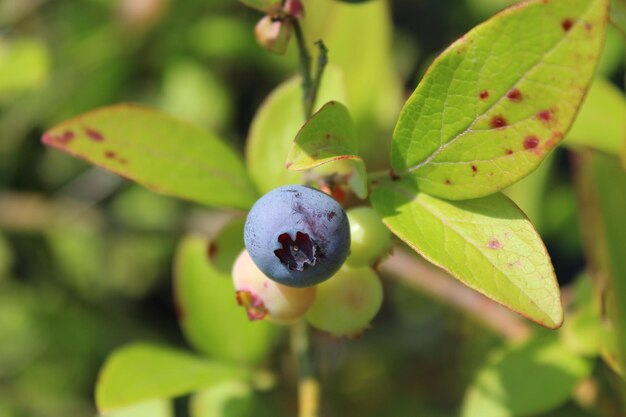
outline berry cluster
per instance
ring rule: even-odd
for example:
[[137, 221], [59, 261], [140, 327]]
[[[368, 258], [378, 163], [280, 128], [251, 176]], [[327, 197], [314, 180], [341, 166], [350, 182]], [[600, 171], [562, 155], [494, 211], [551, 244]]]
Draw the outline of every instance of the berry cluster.
[[391, 235], [375, 211], [368, 207], [353, 208], [345, 212], [339, 203], [322, 191], [299, 185], [290, 185], [277, 188], [261, 197], [252, 208], [245, 223], [244, 234], [245, 249], [236, 260], [232, 272], [238, 303], [245, 308], [251, 320], [265, 319], [282, 324], [291, 323], [303, 317], [314, 327], [338, 336], [354, 336], [360, 334], [369, 324], [380, 308], [383, 296], [381, 282], [371, 266], [390, 249]]

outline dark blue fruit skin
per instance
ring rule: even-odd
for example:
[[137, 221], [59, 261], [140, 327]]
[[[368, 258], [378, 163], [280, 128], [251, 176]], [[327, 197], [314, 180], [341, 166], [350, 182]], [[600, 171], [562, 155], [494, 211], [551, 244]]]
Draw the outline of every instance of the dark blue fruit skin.
[[[348, 255], [350, 246], [350, 230], [347, 217], [342, 207], [331, 197], [320, 191], [300, 185], [288, 185], [272, 190], [259, 199], [248, 214], [244, 230], [244, 243], [251, 257], [264, 274], [281, 284], [293, 287], [305, 287], [315, 285], [331, 277], [341, 267]], [[285, 248], [293, 248], [295, 243], [296, 251], [285, 251]], [[305, 262], [293, 263], [296, 259]]]

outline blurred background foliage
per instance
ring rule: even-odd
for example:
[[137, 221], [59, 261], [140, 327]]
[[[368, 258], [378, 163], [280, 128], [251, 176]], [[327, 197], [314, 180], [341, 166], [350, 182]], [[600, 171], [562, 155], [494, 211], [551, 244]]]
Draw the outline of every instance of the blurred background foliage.
[[[228, 277], [232, 260], [241, 247], [241, 215], [203, 208], [156, 194], [41, 145], [38, 139], [47, 127], [85, 111], [117, 102], [135, 102], [156, 107], [217, 132], [242, 151], [249, 137], [248, 159], [270, 158], [281, 168], [295, 127], [276, 126], [299, 98], [295, 82], [272, 94], [284, 107], [263, 108], [265, 120], [253, 120], [258, 108], [276, 87], [297, 73], [297, 52], [292, 44], [285, 56], [272, 55], [257, 45], [252, 31], [261, 14], [232, 0], [55, 0], [0, 0], [0, 417], [95, 416], [93, 392], [98, 373], [110, 352], [131, 341], [155, 342], [228, 363], [247, 364], [271, 371], [248, 380], [223, 382], [181, 397], [149, 400], [109, 415], [122, 416], [293, 416], [296, 408], [295, 365], [289, 355], [285, 330], [266, 323], [248, 323], [243, 310], [237, 309]], [[324, 390], [323, 416], [445, 417], [450, 416], [623, 416], [623, 381], [619, 376], [619, 355], [605, 343], [605, 323], [589, 277], [603, 276], [604, 255], [593, 256], [602, 240], [623, 257], [625, 233], [596, 236], [607, 211], [622, 217], [626, 191], [617, 156], [626, 149], [626, 104], [624, 100], [624, 34], [611, 26], [596, 80], [565, 148], [558, 149], [535, 173], [506, 191], [531, 218], [548, 245], [568, 308], [568, 322], [558, 333], [547, 333], [530, 324], [536, 336], [524, 345], [512, 345], [465, 314], [396, 283], [386, 280], [384, 308], [361, 341], [339, 340], [314, 332], [315, 361]], [[368, 168], [385, 168], [391, 134], [400, 107], [438, 53], [462, 34], [513, 1], [507, 0], [470, 0], [447, 2], [428, 0], [377, 0], [361, 5], [338, 4], [329, 0], [308, 0], [304, 25], [309, 40], [322, 38], [331, 52], [327, 84], [338, 78], [360, 134]], [[255, 138], [275, 134], [280, 145], [263, 148]], [[524, 392], [531, 384], [530, 397], [506, 397], [512, 392]], [[273, 188], [271, 176], [259, 189]]]

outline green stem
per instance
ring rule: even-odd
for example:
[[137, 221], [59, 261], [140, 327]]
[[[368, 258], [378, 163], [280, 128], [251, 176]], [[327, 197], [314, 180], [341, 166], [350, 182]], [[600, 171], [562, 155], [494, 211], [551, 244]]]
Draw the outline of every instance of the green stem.
[[305, 101], [305, 113], [309, 114], [308, 118], [312, 115], [317, 97], [323, 74], [326, 66], [328, 62], [328, 50], [322, 40], [319, 40], [315, 43], [318, 48], [318, 55], [316, 71], [315, 77], [313, 80], [312, 86], [309, 92], [309, 97]]
[[306, 121], [311, 115], [308, 109], [308, 99], [313, 83], [311, 76], [311, 57], [308, 51], [303, 31], [298, 19], [294, 18], [290, 18], [294, 31], [297, 43], [299, 53], [300, 69], [302, 80], [301, 84], [303, 92], [303, 102], [304, 116]]
[[292, 352], [296, 360], [297, 364], [299, 379], [298, 384], [299, 406], [298, 417], [319, 417], [319, 384], [313, 373], [313, 369], [310, 358], [310, 350], [307, 325], [303, 319], [291, 326], [290, 340]]
[[299, 53], [300, 67], [300, 71], [302, 79], [303, 101], [303, 108], [305, 120], [309, 119], [313, 113], [315, 103], [323, 74], [328, 61], [327, 55], [328, 51], [323, 42], [320, 40], [316, 42], [318, 49], [318, 57], [316, 65], [315, 77], [312, 76], [312, 60], [306, 45], [306, 42], [302, 28], [298, 19], [294, 18], [290, 18], [294, 31]]

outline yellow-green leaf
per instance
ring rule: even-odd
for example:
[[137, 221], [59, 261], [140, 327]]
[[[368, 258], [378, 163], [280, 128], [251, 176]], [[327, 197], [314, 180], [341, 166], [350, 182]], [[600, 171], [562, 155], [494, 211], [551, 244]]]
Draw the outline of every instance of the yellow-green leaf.
[[408, 180], [385, 184], [372, 193], [372, 204], [391, 231], [429, 261], [445, 270], [465, 284], [507, 307], [548, 328], [558, 328], [564, 320], [559, 290], [551, 262], [541, 239], [526, 216], [506, 197], [499, 193], [484, 198], [462, 201], [446, 201], [418, 191]]
[[433, 64], [403, 109], [394, 133], [392, 149], [392, 167], [397, 174], [411, 178], [424, 192], [450, 199], [467, 199], [491, 194], [513, 183], [531, 172], [562, 139], [571, 125], [594, 73], [605, 35], [609, 0], [530, 0], [511, 7], [470, 31], [447, 49]]
[[[260, 191], [264, 193], [282, 185], [298, 183], [303, 183], [303, 173], [287, 170], [284, 163], [293, 141], [305, 121], [303, 116], [301, 78], [294, 78], [282, 84], [273, 91], [260, 106], [252, 122], [246, 146], [246, 162], [251, 176]], [[345, 95], [341, 73], [331, 65], [326, 68], [316, 103], [325, 103], [332, 100], [345, 102]]]
[[252, 372], [245, 368], [202, 359], [180, 350], [154, 345], [137, 343], [119, 349], [108, 358], [99, 375], [96, 388], [96, 401], [98, 409], [104, 413], [154, 399], [171, 398], [227, 381], [242, 380], [251, 380]]
[[350, 176], [350, 183], [357, 196], [361, 198], [367, 197], [367, 189], [365, 165], [359, 154], [359, 149], [355, 126], [346, 107], [341, 103], [334, 101], [330, 101], [323, 106], [303, 127], [297, 135], [287, 158], [286, 168], [293, 170], [304, 170], [313, 168], [329, 162], [344, 160], [349, 160], [354, 170]]
[[44, 143], [99, 166], [145, 186], [151, 190], [212, 206], [223, 206], [246, 209], [252, 205], [258, 196], [248, 177], [240, 157], [228, 146], [216, 136], [200, 128], [163, 113], [138, 106], [126, 105], [116, 105], [87, 113], [62, 123], [47, 131], [41, 139]]

